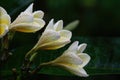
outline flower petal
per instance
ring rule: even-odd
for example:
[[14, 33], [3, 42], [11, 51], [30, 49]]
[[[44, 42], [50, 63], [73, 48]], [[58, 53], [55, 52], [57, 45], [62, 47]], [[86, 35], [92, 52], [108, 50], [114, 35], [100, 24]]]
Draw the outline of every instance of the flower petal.
[[2, 15], [7, 14], [6, 10], [4, 8], [0, 7], [0, 15]]
[[60, 20], [54, 25], [55, 30], [58, 31], [63, 29], [63, 22], [64, 21]]
[[4, 24], [0, 24], [0, 38], [4, 36], [8, 31], [8, 26]]
[[77, 41], [75, 41], [75, 43], [74, 41], [68, 49], [68, 51], [77, 51], [79, 42]]
[[66, 44], [70, 43], [70, 41], [66, 41], [62, 42], [55, 41], [55, 43], [53, 40], [53, 42], [45, 44], [41, 46], [43, 48], [41, 49], [49, 50], [53, 50], [58, 49], [65, 46]]
[[[71, 39], [70, 35], [71, 37], [71, 32], [66, 30], [60, 30], [62, 31], [58, 33], [60, 33], [60, 38], [58, 40], [54, 41], [52, 41], [51, 43], [45, 44], [47, 45], [43, 48], [50, 50], [51, 49], [57, 49], [62, 47], [69, 43], [70, 43], [70, 37]], [[67, 34], [68, 32], [68, 37], [64, 34], [66, 33]]]
[[[37, 48], [43, 48], [47, 46], [47, 44], [48, 44], [55, 41], [59, 39], [60, 37], [59, 33], [56, 32], [51, 30], [47, 30], [47, 31], [43, 33], [39, 40], [37, 44], [36, 43]], [[48, 45], [48, 47], [49, 47], [49, 46]]]
[[48, 24], [45, 30], [45, 31], [48, 30], [54, 30], [54, 19], [51, 19]]
[[11, 22], [10, 16], [6, 14], [4, 14], [0, 16], [0, 24], [4, 24], [9, 25]]
[[22, 12], [11, 25], [11, 29], [14, 25], [21, 23], [29, 23], [33, 22], [33, 18], [32, 14], [24, 12]]
[[51, 41], [51, 43], [45, 44], [45, 46], [46, 44], [45, 49], [52, 50], [57, 49], [63, 47], [67, 44], [70, 43], [70, 39], [68, 39], [64, 37], [60, 37], [59, 39], [55, 41]]
[[55, 41], [59, 39], [60, 37], [59, 33], [56, 32], [51, 30], [47, 30], [49, 31], [44, 32], [41, 37], [41, 40], [44, 44], [44, 40], [46, 44], [47, 43]]
[[52, 65], [54, 66], [58, 66], [62, 67], [73, 74], [74, 74], [81, 77], [88, 77], [88, 75], [84, 69], [79, 67], [78, 65], [70, 64], [58, 64], [60, 63], [56, 64], [58, 63], [54, 64], [54, 61]]
[[81, 77], [88, 77], [88, 75], [84, 69], [82, 68], [78, 68], [74, 69], [71, 69], [70, 72]]
[[85, 49], [87, 45], [86, 43], [83, 43], [79, 45], [78, 50], [79, 53], [82, 53]]
[[83, 63], [80, 65], [78, 66], [82, 68], [86, 65], [87, 65], [90, 60], [90, 56], [89, 55], [84, 53], [81, 53], [77, 55], [82, 59]]
[[30, 23], [23, 23], [17, 24], [13, 26], [12, 26], [11, 30], [13, 30], [23, 32], [29, 33], [30, 32], [35, 32], [41, 29], [42, 28], [38, 23], [34, 22]]
[[43, 18], [44, 14], [44, 12], [40, 10], [39, 11], [35, 11], [33, 14], [34, 18]]
[[33, 9], [33, 2], [32, 5], [31, 3], [25, 11], [26, 12], [32, 13]]
[[66, 51], [62, 54], [62, 55], [55, 60], [53, 60], [57, 63], [62, 64], [71, 64], [78, 65], [82, 64], [82, 60], [78, 57], [80, 56], [75, 55], [77, 54], [72, 52]]
[[72, 35], [71, 31], [66, 30], [62, 30], [58, 33], [60, 33], [61, 37], [64, 37], [68, 39], [71, 39]]
[[41, 28], [44, 27], [45, 23], [46, 22], [42, 19], [36, 18], [34, 18], [34, 22], [38, 23]]

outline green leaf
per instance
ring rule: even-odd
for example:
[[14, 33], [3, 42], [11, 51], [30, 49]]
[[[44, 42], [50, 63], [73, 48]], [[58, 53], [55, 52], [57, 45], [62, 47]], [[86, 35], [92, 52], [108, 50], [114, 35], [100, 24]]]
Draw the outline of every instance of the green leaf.
[[79, 24], [79, 20], [76, 20], [72, 22], [65, 26], [64, 29], [69, 30], [74, 30], [78, 25]]

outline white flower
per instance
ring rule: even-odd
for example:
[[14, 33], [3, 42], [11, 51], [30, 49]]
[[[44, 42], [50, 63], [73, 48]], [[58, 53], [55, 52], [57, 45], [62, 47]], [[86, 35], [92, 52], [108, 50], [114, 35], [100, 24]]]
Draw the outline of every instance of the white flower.
[[41, 29], [45, 24], [44, 20], [42, 19], [44, 14], [41, 10], [40, 10], [33, 12], [32, 13], [33, 9], [33, 4], [31, 4], [24, 12], [20, 12], [22, 13], [15, 19], [15, 22], [14, 20], [12, 24], [11, 22], [10, 29], [13, 30], [23, 32], [35, 32]]
[[69, 43], [71, 38], [72, 34], [71, 32], [67, 30], [63, 30], [63, 21], [61, 20], [54, 24], [53, 21], [53, 19], [52, 19], [47, 26], [45, 30], [41, 36], [39, 40], [33, 49], [41, 49], [52, 50], [60, 48], [64, 46]]
[[9, 16], [4, 8], [0, 7], [0, 37], [2, 37], [8, 32], [8, 28], [11, 22], [10, 16]]
[[70, 72], [76, 75], [83, 77], [87, 77], [88, 75], [84, 69], [83, 68], [86, 64], [87, 66], [87, 64], [90, 60], [90, 56], [88, 54], [84, 53], [83, 52], [86, 47], [86, 44], [84, 43], [78, 46], [78, 41], [77, 41], [73, 43], [61, 56], [52, 61], [45, 63], [41, 64], [44, 65], [49, 65], [47, 64], [54, 66], [60, 66], [64, 68]]
[[42, 19], [44, 15], [44, 12], [40, 10], [33, 12], [32, 13], [33, 9], [33, 4], [31, 4], [24, 12], [20, 12], [22, 13], [15, 19], [16, 20], [11, 23], [11, 19], [10, 16], [9, 16], [4, 8], [0, 7], [0, 38], [4, 36], [9, 30], [11, 30], [23, 32], [29, 33], [30, 32], [35, 32], [39, 30], [44, 27], [45, 23], [46, 22]]

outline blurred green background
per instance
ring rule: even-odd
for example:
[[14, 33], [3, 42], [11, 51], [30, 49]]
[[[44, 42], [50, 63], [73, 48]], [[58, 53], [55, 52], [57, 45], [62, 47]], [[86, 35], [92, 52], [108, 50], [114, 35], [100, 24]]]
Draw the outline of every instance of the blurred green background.
[[[47, 79], [56, 80], [62, 80], [60, 79], [69, 80], [115, 80], [119, 80], [120, 72], [120, 36], [120, 0], [0, 0], [0, 6], [4, 7], [11, 16], [12, 17], [12, 21], [18, 16], [20, 12], [25, 10], [30, 3], [34, 2], [34, 10], [40, 10], [44, 11], [45, 15], [44, 14], [44, 19], [46, 22], [46, 26], [49, 21], [49, 20], [53, 18], [57, 21], [61, 19], [64, 21], [64, 25], [66, 25], [71, 22], [75, 20], [80, 20], [80, 22], [78, 26], [75, 30], [72, 31], [73, 35], [72, 42], [76, 40], [80, 41], [80, 43], [87, 43], [88, 45], [87, 49], [84, 51], [87, 53], [91, 56], [91, 60], [90, 62], [85, 68], [90, 75], [90, 77], [86, 78], [82, 78], [71, 75], [68, 73], [58, 69], [57, 68], [58, 72], [56, 72], [56, 69], [52, 68], [46, 68], [41, 71], [41, 74], [46, 74], [44, 75], [39, 75], [37, 76], [38, 80], [39, 80], [38, 76], [43, 77], [39, 79], [41, 80], [49, 80]], [[10, 59], [10, 60], [4, 69], [9, 70], [15, 67], [19, 69], [19, 68], [22, 63], [22, 60], [26, 52], [36, 43], [39, 38], [40, 33], [46, 28], [43, 28], [42, 30], [35, 33], [31, 33], [27, 34], [18, 32], [17, 31], [13, 39], [14, 40], [10, 42], [10, 50], [12, 50], [14, 54]], [[39, 54], [37, 59], [36, 60], [36, 64], [37, 64], [41, 63], [39, 61], [43, 60], [43, 62], [51, 60], [60, 55], [68, 46], [66, 46], [66, 48], [58, 49], [60, 50], [48, 52], [52, 54], [48, 54], [47, 52], [42, 52], [45, 54]], [[18, 55], [18, 61], [14, 61], [14, 60]], [[39, 59], [40, 55], [41, 56], [43, 57]], [[66, 78], [65, 74], [66, 75], [68, 76]], [[49, 56], [49, 58], [47, 57], [45, 56]]]
[[65, 25], [72, 21], [77, 19], [81, 21], [80, 22], [79, 27], [74, 30], [74, 34], [77, 35], [98, 36], [119, 36], [120, 34], [120, 0], [25, 0], [27, 1], [21, 0], [0, 0], [0, 5], [4, 7], [12, 17], [12, 19], [16, 19], [15, 18], [21, 11], [25, 10], [28, 5], [32, 2], [34, 2], [35, 3], [34, 8], [34, 10], [42, 9], [45, 13], [45, 17], [44, 18], [46, 21], [47, 22], [52, 18], [54, 18], [56, 21], [61, 19], [64, 20], [64, 25]]
[[76, 19], [80, 20], [80, 24], [79, 24], [78, 28], [75, 29], [73, 34], [78, 35], [95, 36], [116, 36], [120, 35], [120, 5], [120, 0], [37, 0], [35, 1], [37, 5], [34, 7], [37, 9], [42, 9], [44, 11], [47, 18], [44, 19], [50, 18], [48, 19], [55, 18], [56, 20], [63, 19], [65, 24], [66, 24], [72, 21], [72, 20], [76, 20]]

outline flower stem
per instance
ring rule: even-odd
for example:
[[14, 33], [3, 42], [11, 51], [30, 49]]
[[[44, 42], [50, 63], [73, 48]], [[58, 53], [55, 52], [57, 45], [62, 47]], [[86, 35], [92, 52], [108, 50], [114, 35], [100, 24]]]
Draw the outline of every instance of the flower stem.
[[30, 59], [30, 58], [35, 51], [34, 47], [33, 49], [32, 49], [25, 55], [25, 59]]
[[7, 61], [8, 57], [11, 55], [9, 51], [9, 43], [8, 34], [7, 34], [2, 38], [1, 45], [2, 43], [1, 50], [1, 54], [2, 52], [0, 62], [0, 66]]
[[22, 74], [25, 74], [23, 73], [28, 74], [30, 71], [31, 67], [30, 66], [35, 56], [33, 53], [35, 52], [35, 49], [33, 48], [28, 52], [27, 53], [25, 56], [24, 61], [21, 68]]
[[35, 74], [41, 69], [43, 68], [41, 67], [47, 66], [52, 64], [52, 62], [46, 62], [48, 63], [43, 63], [41, 64], [31, 72], [31, 74]]

